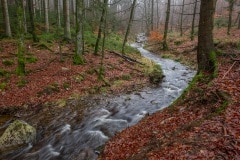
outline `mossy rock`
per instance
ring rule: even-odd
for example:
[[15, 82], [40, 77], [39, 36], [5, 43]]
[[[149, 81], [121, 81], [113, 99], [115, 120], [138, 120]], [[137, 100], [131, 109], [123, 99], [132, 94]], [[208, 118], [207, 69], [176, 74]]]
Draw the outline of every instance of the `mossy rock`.
[[160, 65], [154, 65], [153, 70], [150, 74], [149, 72], [149, 78], [151, 83], [156, 84], [158, 84], [163, 81], [161, 80], [166, 76], [164, 76]]
[[38, 96], [41, 96], [45, 94], [46, 95], [51, 95], [52, 94], [60, 91], [59, 87], [57, 83], [53, 83], [45, 87], [42, 91], [38, 92]]
[[19, 147], [19, 146], [34, 142], [36, 139], [36, 129], [25, 122], [20, 120], [16, 120], [11, 124], [10, 124], [8, 128], [5, 130], [3, 134], [0, 138], [0, 152], [2, 152]]

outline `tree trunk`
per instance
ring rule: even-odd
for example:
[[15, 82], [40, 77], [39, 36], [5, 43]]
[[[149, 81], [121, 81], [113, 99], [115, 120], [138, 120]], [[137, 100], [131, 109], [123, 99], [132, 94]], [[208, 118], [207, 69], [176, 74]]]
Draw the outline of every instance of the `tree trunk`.
[[10, 24], [9, 16], [8, 7], [7, 0], [1, 0], [3, 9], [3, 16], [5, 28], [5, 32], [6, 36], [11, 37], [12, 37], [11, 29]]
[[27, 6], [27, 4], [25, 0], [22, 0], [22, 3], [23, 7], [22, 5], [23, 11], [24, 25], [24, 32], [27, 33], [28, 32], [27, 27], [27, 22], [26, 13], [25, 6]]
[[63, 0], [64, 4], [63, 4], [64, 20], [64, 38], [68, 40], [72, 39], [71, 38], [70, 25], [70, 13], [69, 8], [70, 10], [69, 1], [70, 0]]
[[180, 36], [183, 36], [183, 18], [184, 12], [185, 0], [183, 0], [182, 3], [182, 9], [181, 14], [180, 27]]
[[18, 8], [17, 9], [17, 15], [18, 23], [17, 28], [18, 44], [18, 51], [17, 55], [18, 59], [18, 63], [16, 71], [17, 74], [21, 76], [25, 74], [25, 55], [24, 38], [24, 25], [23, 21], [24, 23], [23, 10], [23, 5], [22, 1], [17, 0], [15, 1], [16, 3]]
[[57, 11], [57, 24], [58, 28], [61, 28], [61, 13], [60, 4], [60, 0], [55, 0], [56, 7]]
[[48, 34], [49, 32], [49, 19], [48, 16], [49, 18], [48, 13], [48, 8], [49, 8], [48, 4], [48, 0], [44, 0], [44, 6], [45, 20], [45, 30]]
[[34, 17], [33, 8], [33, 4], [32, 0], [28, 0], [28, 7], [30, 20], [31, 26], [31, 33], [33, 37], [33, 41], [36, 42], [38, 42], [39, 41], [36, 35], [35, 28]]
[[76, 49], [73, 61], [75, 65], [76, 64], [82, 64], [84, 63], [83, 59], [84, 49], [84, 42], [83, 29], [84, 9], [84, 0], [76, 0]]
[[151, 29], [153, 32], [154, 28], [154, 0], [152, 0], [151, 5], [152, 3], [151, 11], [152, 9], [151, 16]]
[[103, 23], [103, 38], [102, 49], [101, 60], [101, 64], [99, 72], [98, 79], [103, 80], [104, 78], [103, 79], [104, 69], [104, 64], [105, 48], [106, 32], [107, 28], [106, 23], [107, 25], [106, 21], [107, 23], [107, 14], [108, 0], [104, 0], [104, 6], [103, 11], [104, 9], [103, 21], [104, 25]]
[[[97, 39], [95, 45], [94, 55], [97, 55], [98, 54], [100, 39], [101, 41], [101, 36], [103, 28], [104, 21], [105, 9], [104, 8], [105, 4], [103, 4], [102, 12], [100, 20], [98, 34]], [[104, 1], [105, 3], [105, 0]]]
[[228, 27], [227, 34], [230, 35], [230, 31], [232, 26], [232, 14], [235, 0], [229, 0], [229, 14]]
[[193, 17], [192, 21], [191, 34], [191, 39], [193, 42], [194, 38], [194, 34], [195, 22], [196, 13], [198, 0], [195, 0], [194, 9]]
[[201, 0], [200, 15], [199, 27], [198, 40], [198, 49], [197, 53], [198, 67], [198, 73], [202, 72], [207, 72], [214, 73], [217, 66], [216, 65], [216, 61], [214, 49], [213, 38], [214, 18], [215, 8], [216, 4], [216, 0]]
[[238, 29], [240, 29], [240, 11], [238, 14], [239, 19], [238, 20]]
[[168, 28], [169, 23], [170, 13], [171, 0], [168, 0], [167, 8], [166, 15], [165, 26], [164, 30], [163, 45], [163, 50], [168, 50], [167, 40]]
[[126, 46], [128, 36], [132, 25], [134, 14], [135, 7], [136, 3], [136, 0], [133, 0], [131, 11], [129, 20], [126, 33], [124, 39], [122, 49], [122, 54], [125, 54], [125, 44]]

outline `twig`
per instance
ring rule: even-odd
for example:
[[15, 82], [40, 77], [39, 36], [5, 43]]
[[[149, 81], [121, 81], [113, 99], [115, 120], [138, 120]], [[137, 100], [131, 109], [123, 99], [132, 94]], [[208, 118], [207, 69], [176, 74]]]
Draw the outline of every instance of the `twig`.
[[222, 79], [224, 79], [226, 76], [232, 69], [236, 63], [237, 62], [236, 60], [225, 74]]
[[137, 63], [141, 65], [145, 65], [145, 64], [134, 59], [125, 55], [112, 51], [109, 51], [109, 53], [113, 53], [122, 58], [128, 61], [128, 62]]

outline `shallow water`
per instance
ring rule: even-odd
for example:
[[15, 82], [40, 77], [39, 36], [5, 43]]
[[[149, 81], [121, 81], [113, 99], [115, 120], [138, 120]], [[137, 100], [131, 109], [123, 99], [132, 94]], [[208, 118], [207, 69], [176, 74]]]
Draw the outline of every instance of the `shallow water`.
[[[89, 159], [93, 160], [97, 158], [98, 149], [117, 133], [127, 127], [134, 125], [146, 115], [151, 114], [168, 106], [177, 98], [188, 85], [189, 82], [196, 73], [196, 72], [177, 62], [159, 57], [142, 48], [140, 44], [134, 44], [131, 46], [138, 48], [142, 55], [152, 60], [161, 65], [165, 76], [166, 76], [160, 86], [153, 88], [144, 88], [142, 91], [129, 94], [120, 95], [115, 97], [111, 96], [103, 96], [89, 100], [88, 101], [88, 109], [84, 112], [84, 116], [83, 120], [79, 118], [83, 111], [80, 108], [77, 103], [66, 107], [66, 109], [50, 114], [41, 113], [41, 114], [25, 116], [25, 120], [34, 126], [38, 128], [38, 133], [37, 142], [34, 144], [30, 144], [22, 149], [13, 151], [7, 154], [1, 154], [0, 159], [15, 159], [19, 160], [23, 159], [34, 160], [48, 160], [55, 159], [60, 160], [79, 159], [77, 160]], [[3, 126], [7, 124], [0, 124]]]

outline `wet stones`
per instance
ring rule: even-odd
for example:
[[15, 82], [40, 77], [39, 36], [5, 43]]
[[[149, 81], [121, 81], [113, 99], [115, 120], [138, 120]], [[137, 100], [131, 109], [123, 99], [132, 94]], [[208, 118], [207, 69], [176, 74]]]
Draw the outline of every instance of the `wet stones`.
[[34, 142], [36, 138], [36, 129], [25, 122], [20, 120], [15, 120], [14, 122], [10, 124], [8, 128], [4, 131], [3, 135], [0, 138], [0, 152], [3, 152], [8, 150], [9, 149], [16, 148], [19, 146]]

